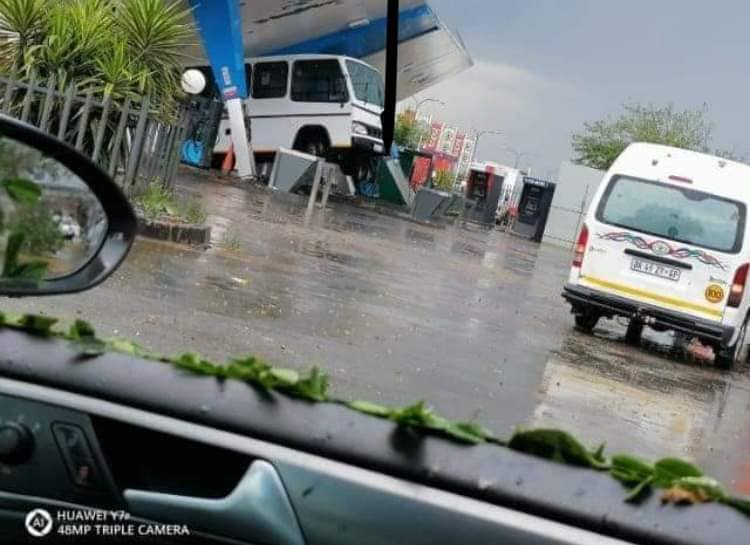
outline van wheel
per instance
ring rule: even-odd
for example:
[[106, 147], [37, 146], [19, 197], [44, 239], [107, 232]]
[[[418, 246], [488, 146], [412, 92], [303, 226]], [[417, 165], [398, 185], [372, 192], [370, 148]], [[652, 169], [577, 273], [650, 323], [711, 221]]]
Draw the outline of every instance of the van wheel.
[[727, 347], [719, 345], [716, 350], [715, 361], [716, 367], [723, 370], [730, 370], [735, 367], [747, 362], [748, 356], [747, 334], [748, 328], [748, 321], [747, 318], [741, 329], [735, 345], [731, 347]]
[[736, 356], [736, 351], [734, 347], [719, 347], [715, 355], [715, 366], [720, 369], [725, 370], [730, 370], [734, 367]]
[[636, 319], [631, 319], [628, 326], [626, 333], [625, 338], [626, 343], [635, 346], [639, 345], [641, 340], [644, 324]]
[[588, 311], [575, 315], [575, 323], [577, 328], [584, 332], [589, 333], [593, 332], [600, 318], [600, 315], [589, 311]]

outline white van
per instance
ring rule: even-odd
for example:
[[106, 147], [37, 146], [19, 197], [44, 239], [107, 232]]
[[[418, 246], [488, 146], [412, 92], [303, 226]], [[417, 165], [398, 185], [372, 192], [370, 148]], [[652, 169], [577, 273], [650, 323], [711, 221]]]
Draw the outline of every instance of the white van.
[[[346, 173], [360, 180], [369, 175], [370, 157], [384, 152], [381, 116], [384, 104], [384, 84], [382, 75], [373, 67], [354, 58], [332, 55], [286, 55], [246, 59], [246, 74], [250, 98], [246, 103], [246, 113], [249, 119], [253, 150], [259, 163], [269, 165], [280, 146], [332, 159], [343, 166]], [[220, 126], [214, 153], [224, 155], [231, 145], [231, 130], [226, 112]], [[213, 81], [209, 67], [197, 67], [205, 73], [208, 81]], [[214, 87], [211, 91], [218, 97], [218, 92]]]
[[750, 239], [748, 235], [747, 204], [750, 200], [750, 166], [704, 154], [653, 144], [633, 144], [624, 151], [606, 175], [592, 202], [577, 242], [574, 263], [562, 296], [571, 304], [578, 328], [591, 331], [601, 317], [623, 316], [631, 319], [627, 335], [628, 342], [637, 342], [645, 324], [657, 330], [673, 330], [695, 337], [714, 347], [718, 367], [729, 368], [746, 358], [749, 297], [745, 294], [750, 260]]

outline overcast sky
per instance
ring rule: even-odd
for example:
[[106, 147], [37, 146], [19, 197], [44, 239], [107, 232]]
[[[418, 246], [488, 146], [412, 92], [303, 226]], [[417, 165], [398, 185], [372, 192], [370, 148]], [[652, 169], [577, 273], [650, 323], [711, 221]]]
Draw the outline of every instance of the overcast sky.
[[500, 129], [506, 137], [487, 136], [481, 143], [477, 158], [512, 163], [512, 156], [501, 151], [504, 144], [533, 154], [531, 163], [540, 176], [557, 171], [560, 162], [571, 157], [570, 136], [587, 122], [617, 112], [620, 105], [628, 100], [659, 105], [672, 103], [679, 108], [697, 108], [706, 103], [715, 126], [713, 147], [732, 150], [745, 155], [750, 151], [749, 110], [750, 84], [750, 3], [745, 0], [627, 0], [428, 0], [444, 21], [461, 35], [476, 63], [475, 67], [419, 95], [444, 99], [449, 106], [432, 111], [451, 124], [482, 129]]

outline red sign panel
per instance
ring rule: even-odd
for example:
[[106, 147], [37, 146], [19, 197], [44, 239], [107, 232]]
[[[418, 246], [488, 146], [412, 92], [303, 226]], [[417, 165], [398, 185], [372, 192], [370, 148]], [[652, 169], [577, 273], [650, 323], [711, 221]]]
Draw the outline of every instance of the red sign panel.
[[430, 137], [427, 143], [424, 147], [425, 150], [434, 151], [438, 148], [441, 138], [444, 126], [442, 123], [436, 123], [438, 122], [432, 124], [431, 129]]
[[431, 159], [423, 157], [418, 157], [415, 161], [413, 167], [412, 177], [410, 181], [412, 187], [416, 189], [425, 184], [428, 178], [431, 166]]
[[460, 159], [464, 146], [466, 138], [466, 134], [460, 133], [456, 137], [454, 143], [452, 153], [453, 156]]

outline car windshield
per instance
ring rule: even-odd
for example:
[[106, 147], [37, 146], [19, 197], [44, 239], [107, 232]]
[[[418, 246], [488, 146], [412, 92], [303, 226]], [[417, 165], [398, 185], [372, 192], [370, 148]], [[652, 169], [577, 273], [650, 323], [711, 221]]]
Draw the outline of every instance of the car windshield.
[[[584, 459], [591, 464], [598, 447], [647, 459], [685, 458], [722, 483], [732, 495], [750, 494], [750, 364], [746, 363], [750, 300], [745, 233], [748, 205], [687, 183], [659, 183], [617, 173], [600, 205], [592, 202], [617, 159], [634, 142], [705, 153], [727, 177], [750, 161], [747, 99], [750, 2], [482, 0], [401, 0], [397, 66], [387, 71], [387, 0], [285, 1], [17, 0], [0, 2], [0, 112], [62, 140], [100, 166], [122, 190], [138, 216], [138, 236], [118, 271], [89, 292], [54, 298], [3, 298], [0, 315], [41, 314], [58, 318], [61, 331], [83, 319], [119, 350], [179, 363], [181, 373], [228, 376], [283, 390], [292, 382], [306, 400], [337, 403], [383, 417], [456, 441], [508, 443], [517, 429], [564, 430], [585, 445]], [[67, 244], [83, 243], [84, 214], [68, 203], [47, 210]], [[587, 220], [592, 209], [640, 257], [615, 259]], [[24, 199], [11, 175], [0, 169], [0, 204]], [[421, 443], [395, 433], [392, 447], [407, 443], [409, 460], [423, 461]], [[14, 260], [30, 257], [32, 238], [16, 241]], [[564, 458], [557, 445], [543, 451], [557, 460]], [[744, 188], [750, 181], [741, 175], [728, 182]], [[437, 465], [423, 480], [444, 478]], [[325, 434], [307, 443], [328, 448]], [[394, 101], [393, 120], [379, 114]], [[0, 219], [9, 228], [9, 203]], [[211, 420], [195, 405], [195, 419]], [[85, 362], [68, 367], [75, 378]], [[187, 393], [168, 391], [170, 401]], [[64, 257], [53, 247], [49, 260]]]
[[660, 237], [720, 251], [736, 253], [741, 247], [745, 223], [746, 208], [744, 204], [692, 189], [618, 175], [610, 183], [600, 204], [597, 215], [598, 220], [611, 225], [639, 231]]

